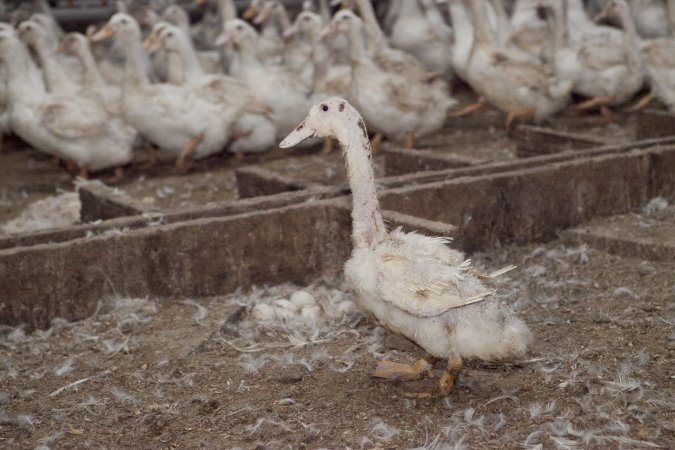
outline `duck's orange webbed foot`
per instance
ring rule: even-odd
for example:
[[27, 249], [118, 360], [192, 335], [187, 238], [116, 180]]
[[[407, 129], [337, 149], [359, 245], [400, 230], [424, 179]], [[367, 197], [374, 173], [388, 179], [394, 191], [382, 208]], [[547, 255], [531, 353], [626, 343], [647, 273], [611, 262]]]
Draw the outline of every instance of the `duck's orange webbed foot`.
[[411, 381], [418, 380], [425, 372], [431, 379], [433, 376], [432, 372], [433, 364], [437, 359], [432, 356], [428, 355], [419, 360], [413, 365], [403, 364], [385, 360], [378, 361], [378, 363], [373, 376], [388, 379], [394, 381]]
[[441, 377], [439, 381], [438, 390], [433, 392], [425, 391], [427, 392], [404, 392], [403, 395], [408, 398], [420, 399], [429, 398], [443, 398], [449, 395], [453, 388], [460, 369], [463, 363], [462, 358], [459, 356], [448, 361], [448, 364], [445, 372]]

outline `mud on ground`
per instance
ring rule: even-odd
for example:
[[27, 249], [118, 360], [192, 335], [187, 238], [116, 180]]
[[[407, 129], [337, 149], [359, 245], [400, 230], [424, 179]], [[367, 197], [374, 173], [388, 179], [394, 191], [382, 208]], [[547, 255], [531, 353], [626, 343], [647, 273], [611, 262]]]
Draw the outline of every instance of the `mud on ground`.
[[238, 293], [227, 297], [194, 299], [126, 299], [121, 291], [115, 299], [103, 299], [96, 316], [74, 324], [56, 320], [50, 330], [25, 335], [21, 329], [3, 328], [0, 349], [0, 447], [13, 448], [292, 448], [473, 448], [669, 448], [675, 440], [674, 363], [675, 279], [671, 262], [654, 262], [615, 256], [584, 247], [566, 247], [559, 240], [540, 246], [508, 247], [473, 256], [476, 266], [487, 271], [515, 262], [520, 267], [494, 284], [504, 299], [527, 321], [535, 336], [534, 350], [524, 360], [506, 364], [467, 362], [451, 395], [444, 399], [412, 400], [403, 397], [404, 391], [433, 389], [436, 380], [394, 384], [370, 377], [377, 358], [384, 358], [411, 363], [423, 355], [420, 349], [363, 319], [336, 279], [305, 288], [318, 302], [309, 313], [284, 312], [284, 301], [299, 287], [283, 286]]

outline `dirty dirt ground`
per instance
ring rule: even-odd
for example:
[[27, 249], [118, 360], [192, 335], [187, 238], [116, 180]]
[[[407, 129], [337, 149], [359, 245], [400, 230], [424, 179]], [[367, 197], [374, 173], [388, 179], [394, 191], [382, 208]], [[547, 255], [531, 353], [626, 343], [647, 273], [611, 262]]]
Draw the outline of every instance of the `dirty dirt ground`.
[[411, 400], [403, 395], [407, 391], [432, 389], [436, 379], [394, 384], [370, 377], [377, 358], [413, 363], [422, 353], [417, 347], [371, 324], [350, 307], [350, 294], [341, 291], [338, 279], [303, 288], [317, 299], [317, 325], [307, 327], [291, 313], [260, 320], [253, 318], [260, 304], [282, 304], [299, 287], [287, 286], [263, 288], [219, 298], [183, 299], [126, 299], [121, 292], [117, 298], [103, 299], [95, 316], [75, 324], [57, 320], [49, 330], [26, 334], [20, 329], [3, 328], [0, 343], [0, 445], [9, 448], [238, 448], [517, 448], [669, 448], [675, 440], [674, 357], [675, 281], [671, 262], [654, 262], [619, 257], [588, 248], [566, 246], [559, 240], [547, 244], [503, 248], [474, 256], [474, 264], [487, 271], [513, 262], [520, 266], [493, 285], [530, 326], [536, 338], [533, 350], [524, 360], [507, 363], [467, 362], [452, 393], [445, 399]]

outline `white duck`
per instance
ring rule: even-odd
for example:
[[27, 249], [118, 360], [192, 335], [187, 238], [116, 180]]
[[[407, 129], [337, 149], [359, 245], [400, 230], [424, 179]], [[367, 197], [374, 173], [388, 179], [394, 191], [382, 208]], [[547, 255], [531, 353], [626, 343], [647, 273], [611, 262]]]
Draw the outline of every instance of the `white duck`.
[[156, 145], [166, 154], [176, 159], [176, 165], [183, 171], [190, 169], [192, 160], [203, 158], [223, 150], [229, 139], [233, 116], [228, 114], [221, 108], [199, 97], [190, 89], [164, 83], [158, 84], [150, 84], [147, 69], [148, 63], [142, 47], [140, 28], [132, 17], [123, 13], [114, 14], [104, 27], [91, 38], [95, 41], [113, 37], [122, 43], [126, 55], [125, 78], [123, 89], [123, 109], [125, 119], [136, 127], [141, 135]]
[[56, 52], [63, 52], [71, 54], [77, 57], [83, 68], [83, 81], [82, 92], [91, 97], [95, 97], [99, 102], [103, 104], [107, 111], [112, 114], [117, 115], [121, 114], [122, 110], [121, 96], [122, 92], [120, 87], [116, 85], [110, 84], [106, 81], [98, 67], [92, 53], [89, 41], [83, 34], [75, 32], [69, 32], [63, 39], [61, 45]]
[[368, 38], [364, 43], [364, 47], [367, 47], [370, 56], [382, 70], [402, 74], [412, 79], [424, 82], [433, 82], [441, 75], [440, 73], [428, 71], [424, 65], [414, 56], [404, 51], [391, 47], [384, 33], [381, 29], [370, 0], [355, 0], [360, 15], [363, 21], [365, 30]]
[[272, 109], [270, 116], [277, 127], [279, 137], [286, 134], [298, 123], [303, 110], [307, 108], [309, 92], [308, 88], [282, 66], [267, 66], [259, 59], [257, 51], [258, 45], [258, 35], [251, 25], [239, 19], [235, 19], [226, 23], [223, 34], [217, 39], [221, 43], [232, 42], [239, 54], [240, 72], [237, 77], [244, 81], [257, 99]]
[[629, 5], [635, 21], [637, 31], [641, 37], [650, 39], [669, 36], [671, 31], [671, 27], [667, 2], [663, 0], [630, 0]]
[[[450, 50], [452, 42], [452, 31], [441, 28], [442, 23], [432, 24], [419, 1], [424, 1], [427, 9], [436, 8], [435, 3], [429, 0], [399, 0], [399, 14], [392, 27], [389, 41], [392, 45], [413, 55], [429, 70], [440, 74], [447, 79], [452, 79], [451, 60], [452, 56]], [[433, 9], [429, 14], [433, 14]]]
[[77, 95], [46, 92], [41, 80], [35, 76], [35, 67], [28, 50], [12, 31], [4, 29], [0, 32], [0, 59], [6, 67], [9, 100], [11, 107], [9, 120], [12, 130], [25, 141], [38, 150], [76, 164], [80, 169], [80, 175], [87, 177], [89, 171], [97, 171], [126, 164], [131, 160], [133, 143], [135, 136], [121, 120], [110, 116], [100, 104], [85, 97]]
[[17, 29], [17, 34], [19, 38], [30, 46], [35, 51], [44, 76], [46, 88], [50, 92], [68, 94], [74, 94], [82, 91], [82, 86], [66, 73], [65, 68], [58, 61], [55, 52], [56, 48], [50, 40], [49, 34], [42, 25], [32, 20], [26, 20], [19, 25]]
[[427, 135], [441, 128], [445, 122], [448, 110], [458, 102], [448, 95], [446, 86], [437, 84], [429, 84], [413, 78], [393, 72], [387, 72], [379, 68], [371, 58], [365, 47], [364, 25], [361, 19], [349, 10], [343, 10], [336, 13], [326, 32], [330, 33], [339, 31], [347, 35], [350, 43], [350, 52], [352, 72], [352, 79], [349, 96], [358, 104], [369, 126], [393, 140], [405, 141], [408, 148], [414, 147], [414, 137]]
[[169, 55], [175, 54], [181, 66], [181, 73], [184, 77], [184, 85], [194, 90], [196, 94], [210, 102], [230, 110], [236, 116], [233, 126], [233, 140], [227, 148], [235, 154], [263, 152], [272, 148], [276, 143], [276, 128], [266, 114], [271, 111], [266, 106], [257, 102], [245, 83], [233, 77], [222, 75], [207, 74], [201, 66], [196, 53], [189, 38], [181, 28], [165, 23], [162, 27], [154, 26], [155, 30], [146, 40], [144, 46], [151, 52], [159, 43]]
[[657, 98], [667, 107], [670, 112], [675, 112], [675, 39], [669, 38], [659, 38], [645, 41], [641, 47], [641, 52], [648, 80], [651, 88], [651, 92], [640, 100], [631, 110], [637, 110], [642, 108], [648, 104], [653, 98]]
[[256, 17], [264, 5], [263, 0], [251, 0], [249, 5], [242, 15], [243, 19], [252, 19], [257, 22], [263, 24], [257, 42], [257, 52], [259, 59], [267, 64], [281, 64], [283, 60], [284, 45], [282, 37], [282, 31], [277, 21], [273, 20], [268, 21], [261, 18]]
[[[644, 73], [639, 48], [638, 38], [633, 19], [625, 0], [610, 0], [601, 15], [617, 14], [624, 31], [605, 27], [591, 28], [578, 38], [575, 48], [582, 67], [581, 73], [573, 88], [575, 92], [591, 99], [576, 106], [582, 110], [599, 107], [605, 115], [610, 114], [606, 107], [610, 105], [620, 105], [630, 100], [642, 88]], [[575, 12], [579, 10], [578, 0], [568, 0], [568, 9], [571, 4]], [[568, 24], [572, 26], [571, 16], [568, 15]], [[573, 28], [569, 33], [572, 39], [575, 32]]]
[[[451, 391], [463, 359], [501, 360], [522, 357], [531, 345], [532, 335], [525, 323], [515, 316], [508, 306], [483, 285], [461, 253], [448, 247], [447, 239], [403, 232], [399, 229], [388, 232], [380, 212], [371, 160], [371, 150], [365, 125], [359, 113], [345, 99], [333, 98], [313, 106], [305, 120], [280, 143], [282, 148], [294, 146], [310, 136], [335, 137], [343, 148], [353, 200], [352, 219], [353, 253], [345, 265], [345, 279], [354, 292], [359, 305], [386, 328], [411, 340], [424, 349], [428, 355], [413, 366], [380, 360], [374, 375], [381, 378], [411, 381], [431, 372], [434, 360], [448, 360], [446, 371], [440, 379], [438, 395], [447, 396]], [[408, 393], [414, 397], [429, 397], [432, 393]]]
[[297, 75], [300, 80], [308, 86], [311, 85], [313, 74], [313, 65], [311, 62], [311, 47], [308, 42], [302, 39], [300, 35], [288, 32], [292, 27], [288, 13], [282, 2], [278, 0], [267, 0], [253, 22], [266, 28], [266, 24], [271, 21], [276, 23], [276, 27], [281, 33], [283, 48], [283, 64], [289, 71]]
[[306, 37], [311, 45], [311, 60], [314, 66], [313, 71], [313, 78], [311, 86], [311, 92], [332, 95], [339, 95], [344, 96], [347, 94], [351, 80], [351, 68], [349, 65], [333, 63], [331, 59], [331, 50], [324, 41], [322, 33], [324, 26], [322, 17], [315, 13], [310, 11], [303, 11], [297, 17], [292, 27], [286, 31], [286, 34], [300, 34]]
[[[467, 79], [472, 88], [490, 103], [508, 114], [505, 123], [506, 128], [510, 129], [512, 123], [516, 118], [532, 116], [537, 123], [561, 110], [568, 104], [574, 80], [557, 77], [554, 71], [545, 64], [521, 60], [502, 51], [502, 47], [490, 34], [484, 9], [484, 3], [480, 0], [470, 0], [474, 21], [474, 41], [473, 48], [466, 71]], [[565, 44], [557, 42], [558, 46]]]

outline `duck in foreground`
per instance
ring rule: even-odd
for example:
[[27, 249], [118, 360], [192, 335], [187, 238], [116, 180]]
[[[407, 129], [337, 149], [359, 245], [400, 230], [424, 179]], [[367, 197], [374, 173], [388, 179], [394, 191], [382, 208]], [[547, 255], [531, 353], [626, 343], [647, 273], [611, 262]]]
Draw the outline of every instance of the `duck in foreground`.
[[344, 99], [332, 98], [314, 105], [305, 120], [280, 143], [281, 148], [291, 147], [311, 137], [335, 137], [340, 143], [344, 152], [353, 199], [352, 220], [353, 252], [345, 267], [345, 277], [362, 309], [368, 311], [385, 327], [412, 340], [428, 353], [413, 366], [382, 360], [378, 364], [373, 376], [394, 380], [411, 381], [431, 372], [434, 361], [448, 360], [446, 371], [440, 379], [438, 392], [407, 393], [413, 397], [445, 396], [450, 393], [463, 358], [475, 358], [485, 360], [502, 360], [520, 357], [526, 353], [532, 341], [532, 335], [525, 323], [515, 316], [505, 304], [482, 284], [481, 278], [496, 276], [504, 271], [482, 276], [471, 269], [463, 254], [446, 246], [448, 239], [403, 232], [399, 229], [387, 231], [380, 212], [371, 160], [371, 149], [365, 124], [359, 112]]

